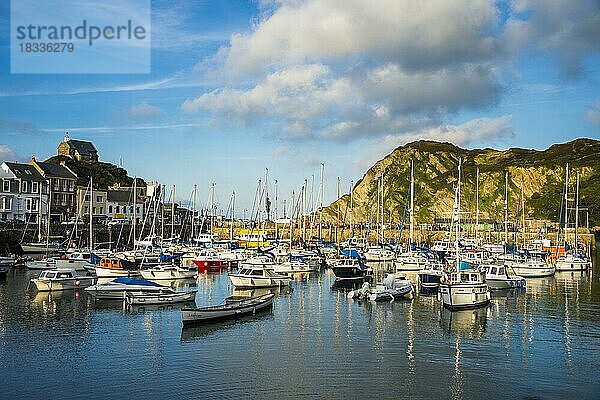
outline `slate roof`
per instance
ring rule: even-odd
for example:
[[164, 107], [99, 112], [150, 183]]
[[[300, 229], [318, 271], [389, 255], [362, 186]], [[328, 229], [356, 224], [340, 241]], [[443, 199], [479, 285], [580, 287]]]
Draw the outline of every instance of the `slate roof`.
[[69, 143], [70, 147], [76, 150], [77, 150], [77, 152], [83, 156], [88, 156], [97, 155], [97, 151], [93, 144], [93, 143], [85, 141], [70, 139], [69, 139], [67, 143]]
[[12, 173], [19, 179], [27, 181], [44, 182], [45, 180], [44, 178], [33, 165], [26, 164], [13, 162], [4, 162], [9, 168]]
[[57, 178], [77, 179], [77, 176], [73, 173], [67, 168], [61, 165], [51, 163], [47, 162], [36, 162], [37, 165], [43, 170], [46, 177]]

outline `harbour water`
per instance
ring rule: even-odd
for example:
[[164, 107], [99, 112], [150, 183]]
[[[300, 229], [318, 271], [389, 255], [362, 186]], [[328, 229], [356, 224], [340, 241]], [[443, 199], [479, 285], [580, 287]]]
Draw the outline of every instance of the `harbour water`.
[[[600, 272], [597, 254], [593, 270], [586, 273], [561, 273], [549, 279], [528, 279], [526, 292], [494, 293], [489, 307], [473, 311], [451, 312], [443, 309], [435, 296], [416, 295], [413, 300], [379, 304], [362, 303], [347, 299], [345, 291], [335, 288], [335, 276], [328, 270], [294, 279], [290, 290], [278, 293], [271, 313], [183, 329], [179, 308], [128, 309], [118, 302], [95, 302], [83, 291], [37, 294], [26, 286], [35, 272], [14, 269], [0, 285], [0, 399], [55, 399], [88, 398], [101, 399], [200, 398], [204, 399], [241, 398], [354, 398], [527, 399], [600, 398], [600, 383], [597, 372], [600, 367]], [[225, 273], [204, 275], [195, 280], [176, 283], [180, 287], [198, 288], [197, 306], [217, 304], [234, 291]]]

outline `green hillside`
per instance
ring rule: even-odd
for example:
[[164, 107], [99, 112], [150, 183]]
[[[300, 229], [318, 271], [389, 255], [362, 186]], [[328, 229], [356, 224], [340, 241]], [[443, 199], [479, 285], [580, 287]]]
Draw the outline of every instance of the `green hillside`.
[[[576, 172], [581, 173], [580, 192], [580, 205], [589, 209], [590, 226], [600, 225], [600, 141], [589, 139], [579, 139], [568, 143], [554, 145], [544, 151], [521, 149], [516, 148], [503, 151], [488, 149], [465, 150], [449, 143], [418, 141], [400, 147], [370, 168], [356, 184], [353, 190], [354, 213], [352, 218], [356, 222], [375, 221], [377, 210], [377, 194], [379, 177], [384, 174], [384, 203], [387, 220], [391, 214], [394, 221], [400, 221], [406, 205], [410, 178], [410, 159], [415, 161], [415, 210], [418, 223], [431, 223], [435, 217], [447, 217], [453, 206], [453, 186], [457, 180], [457, 168], [460, 157], [463, 163], [461, 210], [475, 213], [476, 169], [480, 168], [480, 206], [481, 218], [503, 220], [505, 172], [509, 171], [509, 213], [512, 219], [516, 214], [522, 187], [524, 202], [524, 211], [527, 218], [557, 221], [564, 187], [565, 167], [569, 163], [571, 177], [569, 181], [570, 199], [574, 198]], [[345, 195], [325, 209], [324, 215], [331, 223], [337, 219], [338, 203], [343, 215], [348, 215], [349, 196]], [[585, 214], [581, 213], [583, 224], [585, 224]]]
[[[96, 162], [88, 160], [75, 160], [65, 156], [60, 156], [56, 155], [45, 161], [59, 165], [62, 160], [78, 177], [77, 186], [87, 186], [89, 182], [89, 176], [93, 177], [94, 187], [98, 189], [105, 189], [113, 185], [118, 184], [122, 186], [127, 186], [131, 187], [133, 184], [133, 178], [128, 176], [127, 170], [106, 162]], [[137, 178], [137, 185], [141, 187], [146, 185], [142, 178]]]

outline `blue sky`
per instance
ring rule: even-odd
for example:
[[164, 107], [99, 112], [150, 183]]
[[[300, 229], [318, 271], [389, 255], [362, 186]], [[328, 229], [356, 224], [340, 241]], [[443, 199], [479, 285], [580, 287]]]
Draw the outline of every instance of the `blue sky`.
[[194, 184], [199, 185], [201, 202], [206, 202], [211, 182], [215, 182], [220, 206], [225, 209], [232, 189], [237, 191], [238, 210], [251, 207], [258, 180], [268, 167], [272, 194], [274, 179], [279, 181], [280, 198], [286, 198], [314, 175], [317, 189], [321, 163], [325, 164], [325, 203], [335, 199], [337, 175], [342, 179], [343, 191], [371, 165], [398, 146], [417, 139], [444, 140], [465, 147], [519, 147], [543, 149], [555, 143], [582, 137], [600, 138], [600, 4], [597, 0], [529, 0], [501, 1], [469, 0], [416, 2], [407, 0], [320, 0], [208, 1], [151, 1], [151, 74], [10, 74], [10, 1], [0, 3], [0, 159], [46, 158], [52, 155], [67, 130], [72, 138], [94, 141], [102, 160], [122, 164], [132, 174], [178, 187], [179, 198], [187, 198]]

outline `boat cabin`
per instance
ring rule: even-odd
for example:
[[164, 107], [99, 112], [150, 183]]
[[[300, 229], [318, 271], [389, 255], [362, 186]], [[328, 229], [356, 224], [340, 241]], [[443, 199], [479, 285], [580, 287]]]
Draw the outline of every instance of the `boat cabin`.
[[77, 277], [76, 272], [72, 269], [56, 269], [54, 270], [45, 270], [40, 273], [39, 279], [44, 280], [54, 280], [69, 279], [73, 279]]
[[271, 269], [266, 269], [261, 267], [257, 267], [245, 266], [240, 269], [236, 275], [242, 275], [252, 277], [272, 277], [276, 276]]
[[464, 271], [455, 272], [451, 273], [449, 277], [449, 284], [467, 283], [474, 284], [479, 284], [485, 281], [485, 275], [482, 271], [476, 270], [462, 270]]

